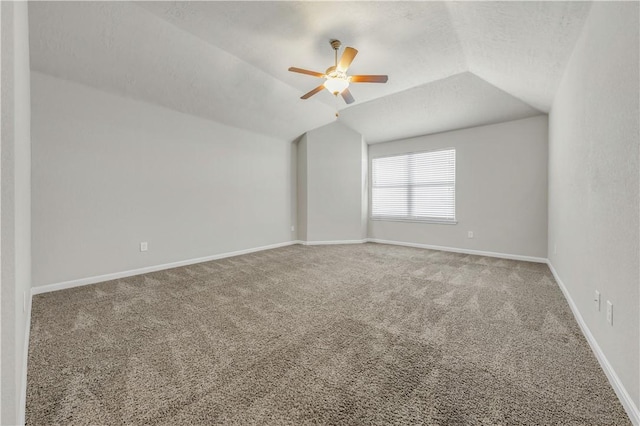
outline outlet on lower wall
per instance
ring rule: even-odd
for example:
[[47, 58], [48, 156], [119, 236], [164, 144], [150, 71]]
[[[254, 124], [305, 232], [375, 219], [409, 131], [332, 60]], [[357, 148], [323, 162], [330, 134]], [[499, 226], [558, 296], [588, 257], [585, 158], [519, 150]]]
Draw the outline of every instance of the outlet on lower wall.
[[613, 325], [613, 307], [612, 303], [608, 300], [607, 301], [607, 322], [611, 325]]
[[140, 245], [140, 251], [143, 252], [147, 251], [148, 249], [148, 243], [146, 242], [141, 242]]
[[468, 231], [468, 238], [472, 239], [473, 237], [474, 239], [474, 232], [472, 231]]
[[291, 229], [292, 232], [295, 231], [295, 228], [292, 224]]

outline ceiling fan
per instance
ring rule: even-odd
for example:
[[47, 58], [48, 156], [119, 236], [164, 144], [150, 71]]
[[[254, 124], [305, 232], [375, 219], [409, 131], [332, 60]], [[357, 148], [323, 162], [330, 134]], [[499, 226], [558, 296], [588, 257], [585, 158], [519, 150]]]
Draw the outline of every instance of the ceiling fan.
[[335, 53], [335, 65], [328, 68], [325, 73], [317, 72], [290, 66], [289, 71], [310, 75], [314, 77], [326, 79], [324, 83], [302, 96], [301, 99], [306, 99], [325, 89], [337, 97], [339, 93], [347, 104], [352, 104], [355, 100], [348, 88], [350, 83], [386, 83], [388, 79], [388, 75], [347, 75], [348, 68], [358, 52], [357, 50], [351, 47], [346, 47], [339, 61], [338, 60], [338, 51], [341, 45], [340, 40], [331, 40], [330, 43]]

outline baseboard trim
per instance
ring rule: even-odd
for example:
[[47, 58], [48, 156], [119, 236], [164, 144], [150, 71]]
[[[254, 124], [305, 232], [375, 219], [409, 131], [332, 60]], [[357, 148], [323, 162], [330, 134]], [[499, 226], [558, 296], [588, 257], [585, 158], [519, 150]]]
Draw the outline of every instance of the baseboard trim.
[[564, 283], [558, 274], [550, 260], [547, 260], [547, 264], [560, 288], [572, 311], [575, 318], [601, 367], [622, 404], [632, 423], [637, 426], [640, 426], [640, 412], [629, 394], [594, 337], [573, 300]]
[[358, 240], [312, 241], [295, 240], [264, 246], [219, 254], [120, 272], [108, 274], [41, 286], [32, 288], [27, 308], [27, 326], [25, 334], [22, 375], [21, 380], [20, 410], [19, 415], [20, 424], [25, 424], [26, 416], [27, 375], [28, 351], [30, 333], [32, 300], [33, 295], [86, 285], [162, 270], [247, 254], [296, 244], [307, 245], [325, 245], [360, 244], [368, 242], [411, 247], [492, 257], [541, 263], [546, 263], [549, 267], [572, 311], [575, 318], [605, 374], [633, 424], [640, 426], [640, 412], [595, 339], [589, 329], [563, 282], [551, 262], [544, 258], [465, 249], [406, 242], [395, 241], [372, 238]]
[[247, 254], [296, 244], [300, 243], [297, 241], [288, 241], [269, 245], [230, 252], [222, 253], [209, 256], [162, 264], [131, 270], [78, 279], [69, 281], [45, 285], [32, 288], [32, 294], [39, 294], [92, 284], [122, 278], [163, 270], [215, 260]]
[[367, 241], [375, 243], [395, 245], [419, 248], [467, 254], [491, 257], [532, 262], [541, 263], [548, 263], [546, 258], [519, 255], [502, 253], [467, 249], [441, 246], [416, 243], [395, 241], [371, 238]]
[[361, 244], [366, 243], [369, 239], [362, 239], [360, 240], [344, 240], [322, 241], [300, 241], [297, 243], [304, 245], [310, 246], [317, 245], [333, 245], [356, 244]]
[[31, 322], [32, 300], [33, 292], [30, 290], [26, 308], [26, 315], [25, 322], [26, 320], [25, 338], [23, 344], [23, 358], [21, 376], [21, 389], [19, 407], [18, 420], [20, 425], [25, 425], [26, 421], [26, 409], [27, 387], [28, 357], [28, 356]]

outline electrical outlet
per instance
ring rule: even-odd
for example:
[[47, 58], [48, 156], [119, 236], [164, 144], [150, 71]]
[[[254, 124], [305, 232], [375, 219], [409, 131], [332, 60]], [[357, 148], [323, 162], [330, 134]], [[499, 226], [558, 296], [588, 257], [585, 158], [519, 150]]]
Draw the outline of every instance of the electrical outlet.
[[607, 322], [611, 325], [613, 325], [613, 307], [612, 303], [608, 300], [607, 301]]
[[468, 238], [474, 238], [474, 232], [472, 231], [468, 231]]
[[598, 311], [598, 313], [601, 309], [600, 307], [601, 305], [601, 301], [600, 292], [596, 290], [595, 293], [594, 300], [596, 311]]
[[291, 226], [291, 230], [292, 232], [295, 231], [295, 227], [293, 226]]
[[147, 251], [148, 249], [148, 243], [146, 242], [141, 242], [140, 245], [140, 251], [143, 252]]

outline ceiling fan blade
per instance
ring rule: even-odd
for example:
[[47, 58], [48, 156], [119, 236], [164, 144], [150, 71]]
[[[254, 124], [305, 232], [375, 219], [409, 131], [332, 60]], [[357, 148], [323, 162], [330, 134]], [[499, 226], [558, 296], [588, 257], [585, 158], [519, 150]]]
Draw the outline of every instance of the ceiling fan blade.
[[302, 96], [301, 95], [301, 99], [307, 99], [312, 96], [321, 91], [324, 89], [324, 84], [319, 86]]
[[355, 75], [350, 77], [350, 82], [355, 83], [385, 83], [389, 80], [387, 75]]
[[299, 68], [295, 67], [291, 67], [287, 70], [289, 71], [304, 74], [309, 75], [320, 78], [324, 77], [324, 74], [317, 72]]
[[346, 47], [336, 68], [339, 72], [346, 72], [350, 65], [353, 60], [358, 52], [357, 50], [351, 47]]
[[354, 102], [355, 100], [350, 92], [348, 88], [342, 91], [341, 94], [342, 97], [347, 104], [350, 104]]

